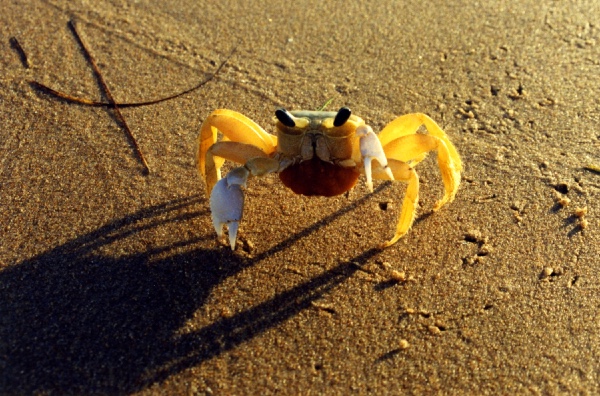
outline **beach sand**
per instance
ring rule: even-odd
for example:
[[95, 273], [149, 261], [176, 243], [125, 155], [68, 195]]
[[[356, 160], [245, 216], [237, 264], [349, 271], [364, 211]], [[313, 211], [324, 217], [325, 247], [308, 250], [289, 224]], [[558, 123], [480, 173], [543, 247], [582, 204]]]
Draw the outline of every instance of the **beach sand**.
[[[0, 394], [156, 394], [599, 394], [600, 388], [600, 174], [591, 168], [600, 165], [600, 6], [597, 2], [471, 1], [313, 1], [289, 2], [109, 1], [46, 1], [5, 1], [0, 19], [2, 46], [0, 88], [1, 137], [0, 144]], [[405, 190], [404, 183], [378, 182], [370, 195], [362, 178], [348, 196], [313, 198], [294, 195], [273, 176], [250, 180], [238, 245], [234, 252], [214, 235], [206, 193], [195, 169], [194, 146], [201, 122], [217, 107], [240, 111], [270, 131], [275, 108], [316, 109], [331, 99], [331, 111], [347, 105], [377, 131], [400, 114], [425, 112], [443, 127], [464, 159], [463, 180], [455, 201], [436, 213], [430, 210], [444, 190], [434, 154], [417, 166], [421, 187], [419, 215], [410, 233], [385, 251], [375, 247], [392, 236]], [[53, 97], [30, 85], [33, 80], [74, 96], [107, 102], [97, 79], [66, 22], [74, 18], [117, 103], [146, 101], [182, 92], [207, 78], [237, 48], [219, 74], [202, 88], [174, 100], [121, 111], [150, 167], [147, 174], [113, 109], [77, 105]], [[28, 60], [24, 59], [10, 37], [16, 38]]]

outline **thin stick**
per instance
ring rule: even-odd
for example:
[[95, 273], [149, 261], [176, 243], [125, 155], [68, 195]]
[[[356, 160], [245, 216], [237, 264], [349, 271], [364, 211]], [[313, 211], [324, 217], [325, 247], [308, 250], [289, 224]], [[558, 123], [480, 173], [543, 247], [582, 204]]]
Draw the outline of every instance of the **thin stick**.
[[30, 63], [29, 61], [26, 53], [20, 44], [16, 37], [10, 37], [9, 41], [11, 46], [17, 53], [24, 68], [30, 69]]
[[93, 101], [88, 99], [75, 97], [71, 95], [53, 89], [43, 84], [36, 81], [30, 81], [30, 83], [33, 87], [42, 91], [47, 94], [54, 96], [69, 102], [94, 107], [111, 107], [118, 106], [121, 108], [140, 107], [159, 103], [180, 97], [198, 89], [210, 82], [221, 70], [233, 55], [237, 49], [235, 46], [234, 48], [227, 57], [210, 76], [193, 87], [176, 94], [166, 97], [148, 101], [129, 103], [110, 103]]
[[332, 103], [334, 99], [334, 97], [328, 99], [322, 106], [316, 109], [316, 111], [324, 111], [324, 109]]
[[585, 165], [584, 168], [585, 169], [589, 171], [596, 172], [594, 173], [600, 174], [600, 165], [590, 163], [590, 164]]
[[97, 78], [100, 83], [109, 102], [109, 107], [113, 109], [117, 118], [122, 124], [133, 146], [138, 157], [141, 161], [145, 169], [146, 174], [150, 174], [150, 169], [146, 160], [132, 132], [128, 126], [117, 105], [112, 95], [110, 90], [105, 82], [100, 70], [90, 52], [78, 32], [74, 21], [70, 20], [68, 24], [80, 46], [84, 52], [87, 59], [91, 65]]

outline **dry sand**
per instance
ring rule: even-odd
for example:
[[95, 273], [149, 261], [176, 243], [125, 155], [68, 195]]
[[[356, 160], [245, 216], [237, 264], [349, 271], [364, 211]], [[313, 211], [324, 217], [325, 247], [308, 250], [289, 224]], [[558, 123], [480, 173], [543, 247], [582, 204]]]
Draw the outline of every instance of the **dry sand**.
[[[429, 393], [452, 394], [600, 394], [600, 174], [584, 167], [600, 163], [600, 5], [595, 1], [371, 1], [236, 2], [163, 1], [4, 1], [1, 10], [0, 145], [0, 394], [270, 394]], [[268, 128], [275, 108], [315, 109], [332, 97], [332, 110], [346, 105], [377, 129], [403, 113], [424, 111], [441, 124], [456, 145], [466, 165], [456, 202], [431, 215], [431, 208], [443, 189], [433, 157], [419, 165], [422, 204], [418, 220], [409, 235], [384, 252], [372, 249], [392, 235], [405, 185], [379, 182], [371, 195], [362, 183], [347, 196], [330, 199], [295, 196], [272, 177], [251, 181], [239, 247], [234, 253], [214, 239], [206, 197], [194, 167], [193, 149], [200, 123], [214, 108], [236, 109]], [[32, 79], [77, 96], [105, 101], [94, 75], [66, 24], [74, 16], [117, 102], [137, 102], [177, 93], [207, 77], [237, 44], [237, 51], [214, 81], [192, 94], [157, 105], [121, 110], [152, 168], [147, 177], [113, 111], [65, 103], [31, 88]], [[15, 36], [31, 63], [27, 69], [9, 39]], [[575, 211], [587, 206], [585, 230]]]

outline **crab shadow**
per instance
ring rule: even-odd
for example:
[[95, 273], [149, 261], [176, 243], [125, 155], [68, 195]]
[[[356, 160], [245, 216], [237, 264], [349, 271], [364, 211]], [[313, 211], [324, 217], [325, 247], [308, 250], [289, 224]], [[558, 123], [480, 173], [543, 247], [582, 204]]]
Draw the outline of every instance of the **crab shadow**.
[[[162, 247], [147, 249], [140, 253], [116, 254], [110, 245], [131, 237], [133, 241], [141, 239], [140, 233], [187, 222], [207, 212], [199, 197], [183, 198], [140, 210], [39, 255], [10, 266], [0, 273], [0, 394], [58, 393], [63, 394], [126, 394], [142, 390], [157, 382], [227, 351], [286, 320], [311, 306], [311, 302], [349, 278], [361, 265], [380, 252], [375, 249], [369, 250], [256, 306], [230, 317], [219, 319], [199, 330], [179, 336], [180, 329], [205, 303], [212, 289], [225, 279], [278, 251], [286, 249], [297, 241], [364, 203], [371, 195], [359, 199], [253, 258], [243, 257], [225, 248], [201, 249], [198, 244], [204, 239], [213, 238], [212, 233]], [[382, 184], [374, 194], [387, 186]]]

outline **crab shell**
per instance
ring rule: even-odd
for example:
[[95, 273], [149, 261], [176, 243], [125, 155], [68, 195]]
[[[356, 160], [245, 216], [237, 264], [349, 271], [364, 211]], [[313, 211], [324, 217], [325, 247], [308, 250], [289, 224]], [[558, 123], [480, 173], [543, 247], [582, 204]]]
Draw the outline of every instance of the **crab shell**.
[[281, 181], [295, 193], [310, 196], [324, 196], [328, 197], [341, 194], [351, 189], [356, 183], [360, 174], [356, 164], [360, 162], [359, 138], [356, 134], [356, 128], [365, 125], [364, 120], [352, 114], [347, 121], [340, 126], [333, 126], [337, 112], [303, 111], [291, 111], [290, 115], [295, 118], [295, 126], [286, 126], [279, 120], [275, 119], [278, 141], [277, 152], [285, 166], [287, 161], [292, 161], [289, 165], [283, 167], [279, 174]]

